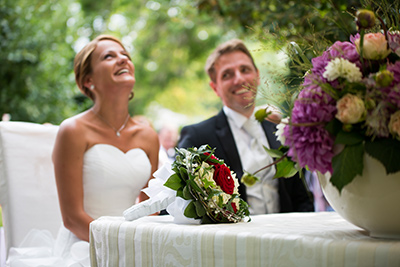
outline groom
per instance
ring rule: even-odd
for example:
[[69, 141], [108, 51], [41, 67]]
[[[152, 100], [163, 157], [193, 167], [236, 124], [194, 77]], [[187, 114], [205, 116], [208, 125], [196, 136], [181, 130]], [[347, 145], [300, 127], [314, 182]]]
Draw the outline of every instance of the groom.
[[[252, 173], [273, 161], [261, 146], [277, 149], [280, 145], [274, 134], [276, 130], [275, 124], [265, 120], [262, 124], [256, 122], [254, 118], [255, 106], [254, 102], [259, 82], [259, 71], [256, 66], [253, 58], [249, 51], [241, 40], [234, 39], [222, 44], [215, 49], [206, 61], [206, 71], [211, 79], [209, 83], [214, 92], [222, 99], [223, 109], [215, 116], [197, 124], [186, 126], [182, 129], [178, 148], [198, 147], [207, 143], [212, 148], [216, 148], [215, 155], [224, 161], [236, 174], [239, 181], [245, 170]], [[290, 178], [272, 179], [276, 171], [274, 166], [256, 174], [261, 180], [251, 187], [240, 184], [239, 189], [242, 198], [249, 203], [251, 214], [259, 214], [283, 212], [296, 212], [315, 211], [312, 202], [301, 180], [298, 176]]]

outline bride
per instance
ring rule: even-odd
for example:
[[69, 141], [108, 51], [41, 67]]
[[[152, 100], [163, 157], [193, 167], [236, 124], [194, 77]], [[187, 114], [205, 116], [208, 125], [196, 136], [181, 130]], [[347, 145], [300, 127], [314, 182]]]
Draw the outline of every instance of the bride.
[[101, 216], [122, 216], [124, 210], [132, 206], [138, 197], [141, 202], [148, 197], [141, 191], [148, 183], [158, 164], [158, 154], [159, 146], [157, 134], [151, 127], [138, 123], [131, 118], [128, 112], [128, 104], [133, 95], [133, 88], [135, 83], [134, 66], [127, 51], [119, 40], [114, 37], [102, 34], [90, 42], [75, 56], [74, 67], [76, 83], [83, 93], [93, 100], [94, 104], [92, 108], [82, 113], [67, 119], [61, 123], [53, 151], [53, 159], [61, 212], [64, 226], [59, 231], [52, 254], [58, 259], [56, 266], [60, 266], [60, 257], [64, 266], [84, 266], [89, 264], [89, 224], [95, 219]]

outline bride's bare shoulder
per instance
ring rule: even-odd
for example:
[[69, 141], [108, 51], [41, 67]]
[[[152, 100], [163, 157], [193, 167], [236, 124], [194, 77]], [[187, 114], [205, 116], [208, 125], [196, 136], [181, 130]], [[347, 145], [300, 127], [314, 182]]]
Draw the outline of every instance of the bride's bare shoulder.
[[60, 125], [59, 132], [64, 134], [71, 135], [79, 135], [83, 133], [87, 127], [89, 121], [87, 117], [87, 112], [83, 112], [72, 117], [65, 119]]

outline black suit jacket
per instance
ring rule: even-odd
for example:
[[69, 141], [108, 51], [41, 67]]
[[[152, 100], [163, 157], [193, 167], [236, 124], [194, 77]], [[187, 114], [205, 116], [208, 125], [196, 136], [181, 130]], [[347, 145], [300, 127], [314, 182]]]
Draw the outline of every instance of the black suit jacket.
[[[199, 147], [207, 143], [211, 148], [216, 148], [214, 155], [223, 160], [236, 174], [239, 179], [243, 174], [243, 170], [237, 148], [225, 113], [221, 110], [219, 114], [197, 124], [186, 126], [182, 129], [180, 139], [178, 143], [179, 148]], [[310, 194], [306, 189], [301, 179], [297, 175], [291, 178], [282, 178], [278, 179], [278, 190], [280, 198], [280, 212], [291, 212], [314, 211], [313, 203]], [[280, 147], [280, 142], [276, 138], [274, 134], [276, 130], [276, 125], [268, 121], [264, 121], [262, 125], [268, 140], [270, 148], [276, 149]], [[239, 187], [239, 192], [244, 200], [247, 200], [246, 188], [242, 183]]]

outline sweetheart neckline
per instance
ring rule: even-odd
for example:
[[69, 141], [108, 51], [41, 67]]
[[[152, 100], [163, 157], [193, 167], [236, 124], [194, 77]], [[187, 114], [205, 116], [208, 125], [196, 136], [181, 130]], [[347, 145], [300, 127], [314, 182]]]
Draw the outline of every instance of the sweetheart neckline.
[[143, 151], [146, 155], [146, 153], [143, 149], [138, 147], [130, 149], [129, 150], [125, 152], [119, 148], [113, 145], [109, 144], [102, 143], [98, 143], [94, 145], [87, 150], [86, 149], [85, 153], [89, 151], [95, 147], [98, 146], [102, 146], [111, 147], [117, 150], [126, 155], [127, 154], [132, 151], [136, 150], [140, 150]]

